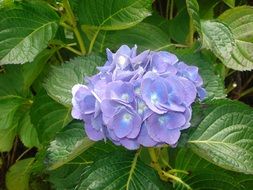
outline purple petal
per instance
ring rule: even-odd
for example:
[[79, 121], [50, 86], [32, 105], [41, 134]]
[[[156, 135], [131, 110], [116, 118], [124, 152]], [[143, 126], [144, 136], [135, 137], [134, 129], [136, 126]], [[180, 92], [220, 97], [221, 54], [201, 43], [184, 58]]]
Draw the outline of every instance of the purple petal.
[[162, 51], [158, 52], [153, 53], [152, 60], [153, 63], [154, 61], [154, 64], [168, 64], [173, 65], [178, 62], [178, 58], [176, 57], [177, 56], [168, 52]]
[[111, 119], [112, 119], [112, 117], [118, 113], [119, 113], [120, 110], [124, 108], [124, 105], [123, 105], [116, 101], [112, 100], [111, 100], [106, 99], [102, 101], [100, 106], [101, 110], [103, 113], [103, 120], [105, 124], [108, 124]]
[[129, 112], [127, 109], [123, 108], [114, 116], [108, 125], [108, 128], [110, 125], [110, 128], [114, 130], [115, 135], [119, 138], [121, 138], [125, 137], [131, 133], [134, 127], [138, 127], [141, 125], [141, 121], [140, 117], [136, 114]]
[[120, 142], [124, 147], [130, 150], [135, 150], [139, 148], [140, 146], [141, 145], [137, 142], [135, 141], [137, 140], [133, 140], [125, 138], [123, 139], [121, 139]]
[[136, 69], [140, 67], [144, 68], [145, 69], [148, 63], [148, 59], [149, 53], [151, 51], [147, 50], [143, 52], [137, 56], [131, 59], [132, 67]]
[[183, 88], [185, 92], [184, 91], [184, 96], [183, 101], [186, 106], [190, 106], [195, 100], [196, 99], [197, 91], [195, 85], [190, 81], [182, 77], [179, 77], [179, 79], [181, 83], [184, 88]]
[[207, 96], [207, 92], [204, 88], [200, 87], [197, 87], [197, 91], [199, 98], [201, 101], [205, 99]]
[[123, 45], [117, 50], [116, 54], [124, 54], [130, 56], [131, 56], [132, 52], [132, 51], [127, 45]]
[[104, 135], [102, 131], [102, 128], [101, 130], [97, 130], [93, 128], [91, 124], [87, 123], [86, 125], [85, 123], [85, 131], [87, 135], [90, 139], [94, 141], [98, 141], [104, 139]]
[[79, 85], [75, 85], [72, 89], [73, 98], [72, 99], [72, 106], [73, 104], [72, 114], [73, 118], [80, 119], [81, 119], [82, 115], [85, 114], [90, 114], [95, 112], [95, 106], [96, 100], [95, 98], [90, 91], [87, 86], [78, 84]]
[[160, 78], [158, 78], [155, 80], [148, 78], [147, 78], [143, 80], [141, 86], [141, 91], [143, 99], [149, 108], [153, 111], [157, 113], [162, 114], [166, 112], [167, 110], [162, 108], [160, 105], [165, 104], [166, 104], [168, 100], [167, 87], [165, 83], [164, 84], [164, 79]]
[[147, 123], [146, 123], [149, 136], [154, 140], [162, 143], [166, 143], [171, 145], [176, 143], [178, 140], [180, 136], [180, 127], [182, 127], [185, 123], [184, 115], [180, 113], [177, 113], [172, 112], [161, 115], [155, 114], [154, 114], [150, 116], [147, 120]]
[[191, 107], [187, 107], [184, 113], [184, 114], [186, 121], [185, 125], [182, 127], [181, 126], [181, 130], [189, 128], [191, 125], [190, 121], [192, 116], [192, 111]]
[[131, 83], [119, 81], [115, 81], [108, 84], [106, 88], [105, 97], [108, 99], [118, 100], [122, 102], [129, 103], [133, 102], [134, 98], [134, 87]]
[[142, 145], [148, 147], [152, 147], [156, 145], [157, 144], [159, 143], [155, 141], [149, 136], [146, 125], [146, 123], [144, 122], [141, 128], [141, 131], [137, 139], [138, 142]]

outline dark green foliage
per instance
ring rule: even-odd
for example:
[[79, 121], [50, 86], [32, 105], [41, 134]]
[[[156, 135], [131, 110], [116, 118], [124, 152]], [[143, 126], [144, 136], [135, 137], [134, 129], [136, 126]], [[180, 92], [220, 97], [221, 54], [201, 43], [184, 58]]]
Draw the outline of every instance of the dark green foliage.
[[[19, 190], [54, 188], [60, 190], [105, 189], [109, 190], [122, 189], [137, 190], [148, 189], [152, 190], [157, 189], [217, 189], [246, 190], [253, 189], [253, 112], [252, 105], [253, 79], [252, 75], [253, 63], [253, 13], [252, 2], [248, 0], [215, 0], [211, 1], [201, 0], [101, 0], [22, 0], [18, 1], [0, 0], [0, 156], [0, 189]], [[107, 141], [93, 142], [85, 135], [83, 122], [73, 120], [71, 116], [71, 89], [76, 83], [85, 84], [85, 78], [98, 72], [97, 67], [105, 64], [105, 51], [107, 47], [114, 52], [123, 44], [131, 46], [138, 45], [138, 52], [148, 49], [156, 51], [164, 50], [173, 52], [184, 62], [198, 67], [209, 97], [203, 102], [196, 102], [193, 107], [192, 127], [184, 131], [176, 148], [165, 147], [152, 149], [141, 149], [137, 151], [128, 151]]]

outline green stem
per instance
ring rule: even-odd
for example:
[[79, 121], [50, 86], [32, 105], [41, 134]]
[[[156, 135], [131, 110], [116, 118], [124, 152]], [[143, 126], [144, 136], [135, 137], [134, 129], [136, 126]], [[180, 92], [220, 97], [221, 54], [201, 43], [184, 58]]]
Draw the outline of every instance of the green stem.
[[166, 11], [166, 19], [169, 19], [169, 12], [170, 0], [167, 0]]
[[180, 183], [186, 187], [187, 189], [191, 189], [192, 188], [178, 177], [170, 173], [175, 173], [179, 172], [183, 173], [188, 174], [188, 172], [181, 170], [173, 169], [168, 172], [163, 171], [160, 165], [159, 164], [159, 158], [157, 157], [157, 153], [156, 149], [152, 148], [148, 148], [148, 149], [150, 156], [152, 163], [151, 161], [151, 166], [157, 171], [161, 179], [165, 181], [172, 180], [173, 180]]
[[174, 4], [174, 0], [171, 0], [170, 11], [170, 18], [169, 16], [170, 20], [173, 18], [173, 12]]
[[93, 36], [91, 41], [90, 44], [88, 52], [89, 55], [91, 53], [96, 40], [97, 36], [99, 33], [100, 29], [99, 29], [95, 32], [94, 36]]
[[25, 154], [29, 152], [32, 148], [30, 148], [26, 150], [16, 159], [16, 162], [20, 160]]
[[173, 169], [169, 170], [169, 172], [170, 174], [175, 173], [182, 173], [188, 175], [189, 175], [189, 172], [188, 172], [184, 170], [174, 169]]
[[237, 99], [243, 98], [242, 97], [247, 95], [253, 93], [253, 87], [251, 88], [250, 88], [241, 93]]
[[18, 138], [16, 137], [14, 142], [14, 146], [12, 152], [11, 159], [11, 163], [9, 164], [13, 164], [14, 162], [15, 157], [18, 143]]
[[68, 29], [72, 28], [71, 29], [74, 33], [76, 37], [78, 43], [81, 51], [81, 54], [84, 55], [86, 54], [86, 49], [84, 45], [84, 42], [80, 33], [77, 27], [77, 24], [75, 16], [72, 10], [68, 0], [63, 0], [63, 5], [66, 10], [66, 15], [68, 20], [66, 21], [72, 26], [69, 26], [69, 25], [65, 23], [66, 24], [62, 24], [62, 26], [66, 27]]
[[189, 27], [189, 32], [187, 41], [187, 45], [191, 47], [193, 44], [194, 30], [193, 24], [193, 20], [190, 16]]
[[78, 42], [79, 46], [80, 46], [81, 54], [84, 55], [86, 54], [86, 49], [84, 45], [83, 40], [79, 31], [77, 27], [76, 26], [73, 30], [74, 33]]
[[159, 175], [162, 180], [166, 181], [168, 180], [164, 177], [162, 168], [161, 167], [158, 161], [157, 153], [155, 149], [153, 148], [148, 148], [149, 153], [152, 163], [151, 161], [151, 166], [157, 171]]
[[58, 49], [56, 52], [58, 57], [60, 61], [60, 63], [63, 63], [64, 61]]
[[162, 174], [166, 177], [171, 179], [179, 183], [180, 183], [188, 189], [191, 190], [192, 188], [182, 180], [180, 180], [182, 179], [169, 173], [163, 171], [163, 173]]
[[65, 49], [67, 49], [72, 52], [80, 56], [83, 54], [79, 51], [69, 46], [64, 46]]

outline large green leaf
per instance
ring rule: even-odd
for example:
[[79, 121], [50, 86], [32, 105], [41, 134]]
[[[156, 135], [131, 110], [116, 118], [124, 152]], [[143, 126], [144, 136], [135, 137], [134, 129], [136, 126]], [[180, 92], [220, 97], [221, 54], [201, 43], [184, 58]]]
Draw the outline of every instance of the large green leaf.
[[55, 169], [59, 167], [72, 160], [78, 156], [83, 152], [94, 144], [94, 142], [90, 140], [89, 139], [84, 133], [84, 124], [81, 122], [74, 122], [70, 124], [64, 129], [64, 130], [58, 133], [55, 139], [55, 140], [50, 142], [50, 145], [47, 151], [48, 153], [47, 157], [47, 161], [50, 166], [49, 170], [50, 169]]
[[70, 61], [65, 63], [60, 66], [57, 66], [53, 67], [47, 78], [46, 78], [44, 86], [47, 91], [48, 94], [55, 100], [65, 105], [71, 105], [71, 101], [72, 95], [71, 91], [73, 86], [76, 84], [83, 84], [84, 82], [84, 77], [94, 74], [96, 70], [96, 67], [101, 65], [104, 64], [104, 59], [103, 59], [99, 56], [93, 55], [89, 55], [91, 56], [83, 57], [78, 57]]
[[223, 0], [225, 4], [226, 3], [229, 7], [233, 8], [235, 5], [235, 0]]
[[[189, 172], [189, 175], [182, 174], [178, 174], [186, 183], [190, 185], [192, 189], [222, 189], [245, 190], [249, 189], [253, 183], [253, 175], [247, 175], [239, 173], [231, 172], [225, 170], [214, 165], [202, 158], [195, 154], [189, 149], [185, 148], [182, 148], [172, 154], [176, 154], [174, 166], [174, 168], [181, 170], [185, 170], [185, 171]], [[183, 189], [183, 186], [178, 183], [176, 189]]]
[[85, 189], [94, 189], [98, 190], [103, 189], [127, 189], [136, 190], [145, 189], [156, 190], [168, 189], [159, 178], [155, 171], [151, 168], [143, 163], [138, 159], [138, 153], [134, 154], [129, 152], [122, 152], [118, 151], [114, 153], [110, 153], [106, 156], [96, 161], [83, 175], [79, 185], [77, 188], [78, 190]]
[[232, 9], [230, 9], [226, 11], [220, 16], [219, 15], [219, 20], [220, 20], [228, 25], [233, 33], [235, 38], [239, 40], [253, 42], [253, 7], [247, 6], [243, 6], [239, 7], [236, 7]]
[[24, 89], [23, 88], [23, 80], [21, 71], [21, 67], [15, 68], [11, 65], [12, 66], [5, 67], [5, 72], [2, 74], [0, 74], [0, 151], [8, 151], [12, 148], [12, 144], [16, 134], [18, 122], [20, 118], [20, 114], [18, 112], [19, 108], [28, 101], [24, 98], [22, 96], [26, 94]]
[[79, 7], [79, 17], [82, 27], [85, 31], [90, 29], [105, 30], [118, 30], [127, 28], [132, 26], [142, 21], [143, 19], [151, 14], [149, 9], [151, 8], [152, 0], [129, 0], [125, 1], [119, 0], [92, 0], [94, 1], [86, 0], [81, 0]]
[[31, 122], [31, 119], [29, 111], [28, 111], [22, 115], [22, 118], [20, 120], [18, 128], [19, 128], [18, 132], [20, 139], [25, 146], [29, 148], [35, 147], [39, 148], [40, 146], [39, 140], [38, 138], [38, 134], [35, 127], [34, 126]]
[[37, 131], [39, 139], [41, 144], [48, 143], [55, 135], [55, 134], [68, 124], [71, 120], [70, 113], [70, 108], [68, 108], [56, 102], [52, 99], [44, 92], [40, 92], [36, 97], [32, 106], [31, 111], [31, 121], [32, 123], [35, 127]]
[[186, 10], [186, 8], [183, 8], [183, 9], [179, 11], [175, 17], [173, 19], [169, 20], [168, 27], [169, 25], [169, 36], [174, 40], [179, 43], [184, 44], [185, 44], [187, 37], [187, 36], [189, 32], [189, 22], [190, 18]]
[[56, 32], [58, 26], [57, 21], [58, 23], [59, 18], [55, 12], [47, 6], [47, 4], [37, 1], [26, 1], [22, 3], [16, 3], [16, 6], [12, 7], [8, 9], [1, 10], [0, 21], [0, 65], [7, 64], [20, 64], [33, 61], [33, 60], [41, 51], [47, 47], [48, 43], [54, 36]]
[[83, 153], [73, 160], [70, 161], [58, 168], [49, 172], [50, 175], [49, 180], [53, 185], [55, 189], [59, 190], [66, 189], [73, 189], [78, 185], [80, 180], [82, 176], [88, 169], [94, 162], [105, 155], [115, 151], [116, 147], [109, 142], [106, 143], [101, 141], [97, 142], [86, 150]]
[[199, 14], [199, 6], [197, 0], [186, 0], [187, 10], [189, 14], [190, 18], [192, 21], [192, 23], [195, 28], [198, 32], [201, 32], [201, 26]]
[[207, 91], [207, 94], [208, 98], [224, 98], [226, 95], [224, 91], [224, 84], [222, 80], [219, 76], [215, 74], [213, 64], [212, 66], [212, 61], [210, 61], [208, 57], [203, 55], [203, 54], [187, 50], [183, 50], [179, 51], [176, 51], [177, 56], [178, 54], [179, 59], [185, 62], [190, 65], [194, 65], [198, 67], [199, 69], [200, 74], [202, 77], [204, 82], [204, 86]]
[[145, 50], [149, 49], [154, 50], [160, 50], [165, 49], [171, 46], [169, 37], [159, 28], [154, 25], [147, 23], [141, 23], [131, 28], [125, 30], [115, 31], [101, 31], [98, 37], [95, 45], [96, 49], [103, 52], [105, 48], [109, 48], [113, 50], [117, 50], [123, 43], [132, 47], [136, 44], [138, 46], [138, 50], [142, 51]]
[[253, 114], [253, 109], [241, 103], [235, 101], [223, 100], [217, 100], [206, 105], [205, 116], [199, 125], [190, 138], [188, 142], [189, 146], [200, 156], [217, 165], [221, 167], [226, 169], [244, 173], [253, 174], [253, 154], [252, 150], [253, 140], [253, 122], [252, 118]]
[[28, 89], [33, 83], [41, 73], [46, 65], [47, 65], [47, 62], [54, 53], [55, 53], [56, 49], [45, 49], [30, 63], [26, 63], [21, 66], [22, 70], [23, 80], [25, 90], [26, 89]]
[[21, 160], [17, 162], [13, 165], [11, 167], [7, 173], [6, 178], [6, 185], [7, 189], [12, 190], [29, 190], [29, 181], [32, 167], [33, 161], [34, 163], [34, 158], [30, 158], [22, 160]]
[[241, 70], [241, 71], [253, 69], [253, 57], [252, 55], [253, 43], [243, 41], [235, 39], [234, 35], [231, 30], [228, 26], [221, 22], [215, 21], [203, 21], [201, 27], [202, 25], [203, 39], [203, 47], [207, 48], [213, 51], [214, 54], [228, 67], [237, 70]]

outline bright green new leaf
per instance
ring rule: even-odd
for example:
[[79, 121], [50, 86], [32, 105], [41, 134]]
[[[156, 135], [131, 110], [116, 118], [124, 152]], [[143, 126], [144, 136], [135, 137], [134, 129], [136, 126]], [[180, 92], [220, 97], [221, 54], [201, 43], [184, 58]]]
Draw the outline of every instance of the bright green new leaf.
[[34, 163], [34, 158], [26, 158], [28, 159], [21, 160], [12, 165], [7, 173], [6, 178], [6, 185], [7, 189], [12, 190], [29, 190], [29, 181], [32, 167], [33, 161]]
[[49, 166], [49, 169], [53, 170], [58, 168], [68, 162], [72, 160], [78, 156], [83, 152], [94, 144], [94, 142], [90, 140], [89, 139], [84, 133], [84, 128], [83, 123], [79, 122], [74, 122], [70, 124], [63, 130], [64, 131], [59, 132], [54, 140], [50, 142], [50, 145], [47, 151], [48, 153], [47, 158]]
[[104, 59], [99, 56], [93, 55], [89, 55], [91, 56], [82, 57], [78, 57], [70, 61], [65, 63], [60, 66], [57, 66], [53, 67], [47, 78], [46, 78], [44, 86], [47, 91], [47, 92], [53, 99], [62, 104], [69, 106], [71, 105], [72, 93], [71, 94], [72, 87], [76, 84], [84, 84], [84, 77], [90, 76], [96, 72], [96, 67], [104, 64], [105, 63]]
[[234, 8], [235, 4], [235, 0], [223, 0], [225, 4], [226, 3], [230, 8]]
[[220, 15], [218, 19], [227, 24], [231, 30], [233, 34], [236, 39], [249, 42], [253, 42], [253, 7], [247, 6], [239, 6], [241, 7], [236, 7], [232, 9], [230, 9], [226, 11], [221, 15]]
[[209, 49], [228, 67], [237, 70], [243, 71], [248, 70], [252, 70], [253, 68], [253, 57], [252, 55], [253, 43], [243, 41], [235, 39], [234, 35], [231, 30], [228, 26], [221, 22], [215, 21], [203, 21], [202, 24], [203, 43], [203, 47]]
[[48, 43], [54, 36], [57, 30], [59, 17], [46, 3], [37, 1], [26, 1], [22, 3], [18, 2], [15, 6], [1, 10], [0, 21], [0, 65], [7, 64], [21, 64], [33, 61], [34, 59], [41, 51], [47, 47]]
[[234, 171], [241, 172], [249, 174], [253, 174], [253, 155], [252, 151], [253, 141], [253, 122], [252, 118], [253, 114], [253, 109], [241, 103], [235, 101], [223, 100], [217, 100], [205, 105], [206, 109], [204, 113], [204, 118], [191, 136], [188, 142], [189, 145], [193, 151], [203, 158], [223, 168]]

